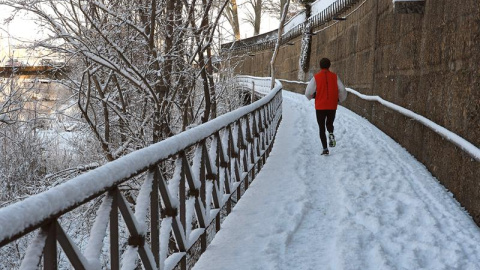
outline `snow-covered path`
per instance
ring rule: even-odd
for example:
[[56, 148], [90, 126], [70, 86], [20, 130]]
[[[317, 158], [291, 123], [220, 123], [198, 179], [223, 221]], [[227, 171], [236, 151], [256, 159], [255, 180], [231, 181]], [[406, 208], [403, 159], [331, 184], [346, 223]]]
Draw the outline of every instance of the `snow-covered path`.
[[452, 196], [425, 168], [400, 146], [364, 119], [342, 107], [338, 108], [335, 124], [337, 147], [330, 149], [330, 156], [322, 156], [313, 104], [300, 95], [284, 91], [283, 118], [271, 155], [259, 175], [222, 225], [222, 229], [194, 268], [198, 270], [255, 269], [264, 270], [313, 269], [480, 269], [480, 230]]

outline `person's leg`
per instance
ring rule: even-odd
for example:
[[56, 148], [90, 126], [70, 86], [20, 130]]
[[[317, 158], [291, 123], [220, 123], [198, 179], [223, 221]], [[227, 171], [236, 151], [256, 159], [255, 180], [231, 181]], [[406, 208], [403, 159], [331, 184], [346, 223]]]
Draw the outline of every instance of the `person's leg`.
[[336, 110], [329, 110], [327, 111], [326, 112], [326, 124], [327, 130], [329, 133], [329, 145], [330, 147], [334, 147], [336, 146], [336, 142], [335, 137], [333, 133], [334, 129], [334, 125], [333, 125], [336, 113]]
[[333, 133], [334, 131], [334, 122], [336, 114], [336, 110], [327, 110], [326, 112], [325, 110], [326, 116], [326, 126], [327, 130], [329, 133]]
[[321, 141], [323, 148], [323, 149], [327, 149], [327, 141], [325, 131], [325, 123], [327, 115], [325, 111], [326, 110], [316, 110], [317, 121], [319, 128], [319, 132]]

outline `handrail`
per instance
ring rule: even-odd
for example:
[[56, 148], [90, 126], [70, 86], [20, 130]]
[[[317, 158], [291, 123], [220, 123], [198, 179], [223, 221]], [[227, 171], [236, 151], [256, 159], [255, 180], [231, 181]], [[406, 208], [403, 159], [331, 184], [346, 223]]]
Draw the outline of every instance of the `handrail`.
[[[122, 258], [122, 269], [126, 265], [136, 266], [135, 261], [139, 255], [145, 269], [171, 269], [179, 263], [182, 270], [186, 268], [188, 251], [200, 240], [202, 253], [207, 245], [207, 229], [214, 220], [217, 231], [220, 225], [220, 209], [227, 207], [227, 215], [231, 207], [231, 199], [240, 200], [242, 183], [245, 190], [266, 161], [271, 149], [281, 117], [281, 83], [276, 80], [276, 86], [257, 101], [160, 142], [127, 155], [39, 194], [0, 209], [0, 247], [12, 242], [37, 229], [38, 233], [28, 248], [21, 268], [37, 267], [43, 254], [44, 269], [57, 269], [57, 240], [74, 269], [100, 268], [100, 256], [109, 223], [110, 252], [110, 269], [118, 269], [120, 265], [121, 232], [119, 228], [118, 211], [121, 215], [129, 232], [128, 242]], [[104, 199], [98, 210], [87, 247], [77, 247], [61, 226], [61, 219], [63, 215], [88, 202], [100, 197]], [[135, 213], [131, 208], [119, 185], [143, 174], [145, 179], [135, 204]], [[175, 161], [171, 178], [167, 182], [161, 170], [172, 157]], [[174, 236], [175, 244], [169, 244], [170, 233]], [[263, 79], [251, 78], [258, 81]], [[171, 254], [172, 246], [175, 251]]]
[[254, 89], [256, 93], [263, 95], [265, 95], [270, 91], [271, 81], [271, 77], [257, 77], [245, 75], [240, 75], [236, 77], [236, 78], [238, 85], [241, 86], [248, 88]]
[[405, 116], [413, 119], [417, 121], [430, 129], [447, 140], [454, 144], [468, 154], [477, 161], [480, 161], [480, 149], [475, 146], [471, 143], [465, 139], [425, 117], [405, 108], [385, 100], [378, 96], [371, 96], [362, 94], [357, 91], [353, 89], [347, 88], [347, 91], [357, 96], [362, 99], [369, 101], [376, 101], [385, 106]]
[[[307, 27], [315, 28], [323, 25], [331, 21], [340, 14], [341, 14], [360, 1], [361, 0], [337, 0], [324, 10], [323, 11], [308, 18], [308, 20], [303, 23], [293, 27], [287, 32], [282, 34], [281, 43], [282, 45], [299, 36], [303, 33]], [[242, 53], [260, 51], [274, 47], [278, 38], [276, 33], [277, 29], [269, 32], [245, 39], [240, 40], [227, 43], [221, 45], [221, 48], [224, 53], [230, 51], [237, 53]]]
[[[363, 94], [355, 90], [350, 88], [346, 88], [347, 92], [351, 93], [360, 98], [364, 100], [371, 101], [376, 101], [388, 108], [389, 108], [405, 116], [413, 119], [417, 121], [430, 129], [445, 139], [449, 141], [454, 144], [468, 154], [477, 161], [480, 161], [480, 149], [465, 139], [425, 117], [405, 108], [391, 102], [385, 100], [378, 96], [372, 96]], [[297, 84], [307, 85], [307, 82], [293, 81], [286, 80], [280, 79], [280, 81], [288, 83]]]

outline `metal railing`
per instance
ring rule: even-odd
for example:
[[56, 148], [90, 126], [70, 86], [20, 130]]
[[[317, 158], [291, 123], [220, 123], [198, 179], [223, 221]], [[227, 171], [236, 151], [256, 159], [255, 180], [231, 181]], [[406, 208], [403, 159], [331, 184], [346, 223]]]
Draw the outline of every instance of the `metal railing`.
[[[62, 256], [76, 269], [135, 269], [141, 263], [144, 269], [189, 269], [211, 240], [210, 235], [219, 230], [221, 217], [230, 213], [232, 205], [238, 200], [265, 163], [271, 150], [282, 115], [281, 83], [277, 81], [275, 88], [265, 92], [260, 100], [153, 145], [137, 151], [27, 199], [0, 209], [0, 248], [35, 232], [26, 252], [20, 269], [38, 269], [43, 263], [43, 269], [58, 269], [58, 259]], [[75, 242], [76, 236], [69, 236], [62, 224], [70, 212], [92, 201], [102, 201], [96, 209], [95, 219], [88, 234], [88, 243], [81, 245]], [[142, 182], [132, 210], [132, 196], [127, 196], [123, 185], [133, 181]], [[270, 84], [270, 78], [240, 77], [238, 83], [255, 82], [259, 85]], [[167, 179], [165, 170], [170, 163], [172, 174]], [[63, 251], [57, 248], [57, 241]]]
[[[333, 3], [327, 8], [321, 12], [313, 16], [309, 17], [307, 21], [291, 28], [288, 32], [282, 34], [281, 45], [285, 44], [295, 38], [303, 34], [308, 23], [312, 29], [326, 24], [338, 18], [338, 16], [346, 11], [359, 2], [361, 0], [338, 0]], [[249, 38], [224, 44], [221, 47], [223, 52], [225, 53], [229, 51], [240, 54], [244, 53], [253, 52], [274, 48], [277, 41], [277, 30], [276, 30]]]

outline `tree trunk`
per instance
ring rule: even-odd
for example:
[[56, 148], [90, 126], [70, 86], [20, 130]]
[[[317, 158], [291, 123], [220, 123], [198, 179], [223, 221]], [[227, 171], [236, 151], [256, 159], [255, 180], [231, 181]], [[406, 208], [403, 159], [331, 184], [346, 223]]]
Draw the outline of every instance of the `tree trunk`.
[[215, 85], [213, 77], [213, 67], [212, 58], [211, 47], [212, 46], [208, 45], [207, 50], [207, 58], [208, 58], [206, 67], [209, 85], [209, 89], [210, 95], [209, 93], [211, 105], [210, 111], [211, 109], [211, 116], [210, 114], [211, 119], [212, 119], [216, 118], [217, 114], [217, 105], [216, 100]]
[[304, 4], [306, 16], [305, 25], [304, 31], [302, 39], [302, 46], [300, 60], [300, 67], [303, 72], [306, 73], [308, 72], [311, 51], [312, 35], [312, 29], [311, 25], [308, 21], [311, 15], [311, 7], [309, 3]]
[[240, 40], [241, 36], [240, 35], [240, 27], [239, 23], [238, 10], [237, 1], [235, 0], [230, 0], [230, 4], [227, 10], [226, 11], [226, 15], [227, 19], [232, 27], [234, 33], [235, 39], [236, 40]]
[[287, 1], [288, 0], [280, 0], [280, 8], [279, 19], [281, 20], [282, 15], [284, 10], [285, 5]]
[[290, 1], [288, 0], [287, 1], [283, 9], [283, 11], [281, 19], [278, 30], [278, 36], [277, 41], [272, 58], [270, 63], [271, 71], [271, 89], [273, 89], [275, 85], [275, 62], [278, 52], [281, 42], [282, 35], [287, 14]]
[[256, 3], [254, 10], [255, 15], [254, 28], [254, 35], [258, 35], [260, 31], [261, 22], [262, 8], [262, 0], [257, 0]]

